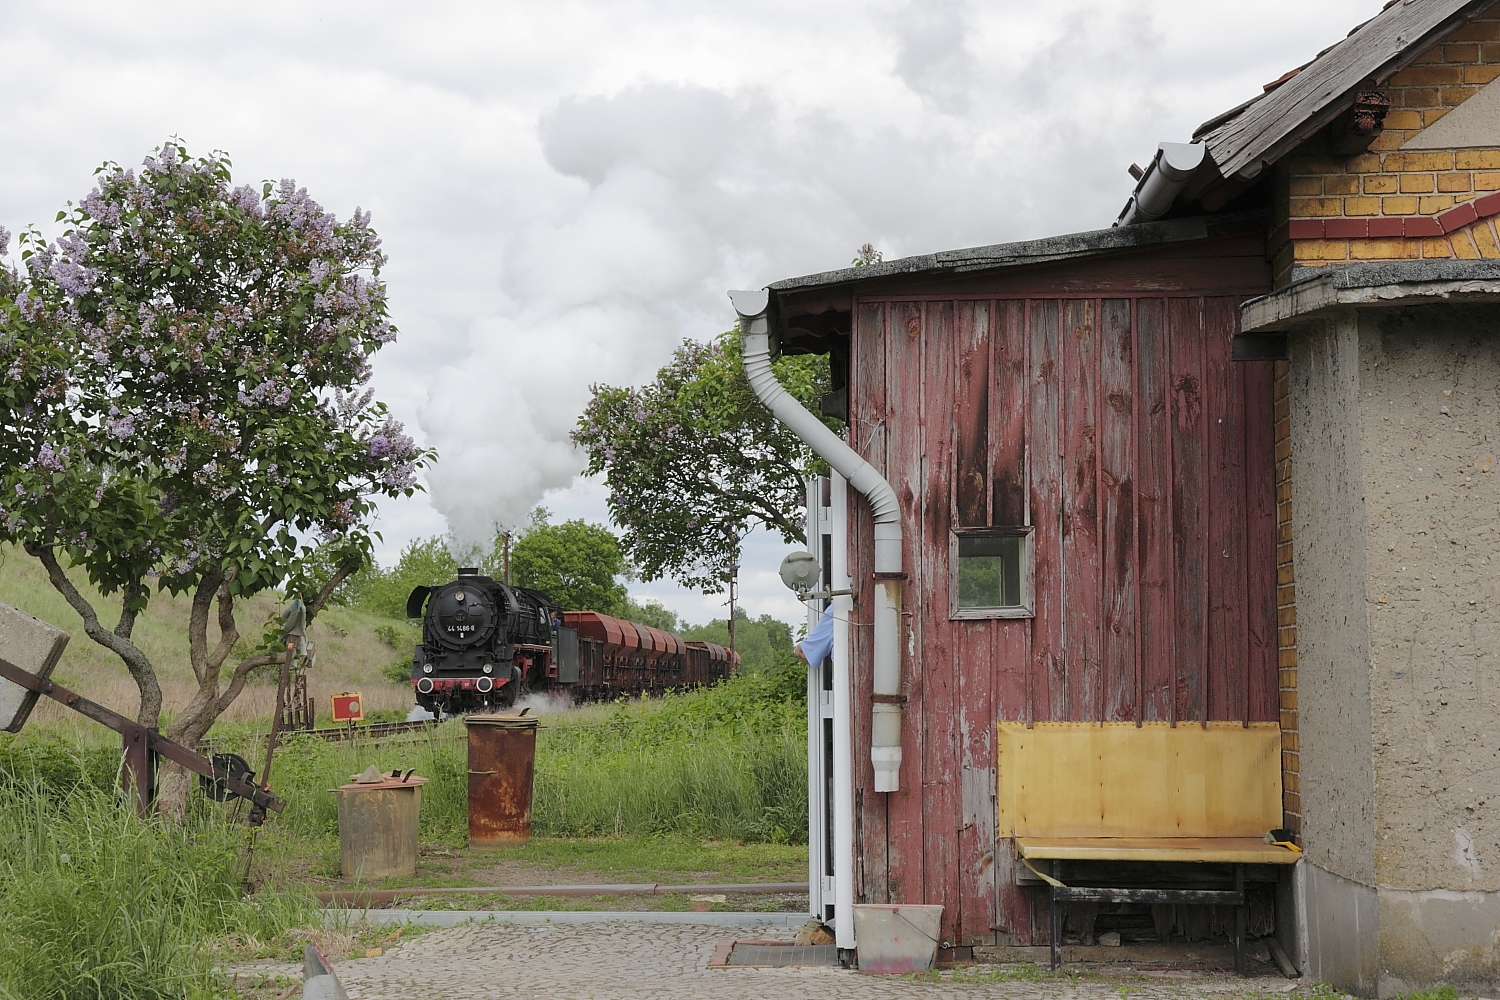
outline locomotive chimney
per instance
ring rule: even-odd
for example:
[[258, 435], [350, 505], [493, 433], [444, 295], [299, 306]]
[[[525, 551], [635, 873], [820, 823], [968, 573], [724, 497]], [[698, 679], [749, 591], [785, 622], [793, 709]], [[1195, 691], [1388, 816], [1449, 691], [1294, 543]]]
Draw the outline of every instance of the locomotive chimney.
[[457, 570], [458, 577], [475, 576], [479, 575], [479, 571], [477, 567], [462, 567]]
[[875, 587], [873, 615], [873, 699], [870, 755], [874, 771], [874, 791], [890, 792], [899, 790], [902, 709], [900, 624], [902, 567], [902, 536], [899, 504], [891, 485], [844, 441], [786, 391], [773, 374], [769, 291], [733, 291], [729, 294], [739, 317], [741, 350], [746, 376], [758, 398], [777, 418], [869, 500], [873, 520]]

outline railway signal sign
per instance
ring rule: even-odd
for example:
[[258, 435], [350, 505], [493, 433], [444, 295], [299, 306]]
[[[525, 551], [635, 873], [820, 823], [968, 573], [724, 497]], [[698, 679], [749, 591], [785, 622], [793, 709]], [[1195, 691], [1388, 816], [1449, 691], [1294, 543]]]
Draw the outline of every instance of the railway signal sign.
[[347, 692], [333, 695], [331, 699], [331, 711], [332, 719], [336, 722], [355, 722], [364, 720], [364, 715], [362, 695], [357, 692]]

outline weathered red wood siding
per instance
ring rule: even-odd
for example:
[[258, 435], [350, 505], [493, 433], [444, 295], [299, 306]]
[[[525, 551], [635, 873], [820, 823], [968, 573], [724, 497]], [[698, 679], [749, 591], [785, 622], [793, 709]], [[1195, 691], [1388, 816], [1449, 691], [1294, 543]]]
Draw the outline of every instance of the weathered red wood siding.
[[[945, 940], [958, 944], [1046, 941], [1038, 893], [1015, 887], [1011, 846], [995, 839], [993, 726], [996, 719], [1118, 721], [1277, 720], [1276, 694], [1271, 376], [1269, 364], [1230, 362], [1239, 303], [1247, 294], [951, 294], [946, 291], [866, 298], [855, 302], [851, 350], [850, 441], [892, 481], [905, 515], [906, 609], [916, 656], [904, 667], [905, 719], [901, 792], [873, 793], [868, 762], [869, 630], [854, 627], [858, 899], [943, 903]], [[986, 525], [1033, 525], [1035, 618], [950, 621], [950, 528]], [[854, 579], [864, 588], [858, 608], [870, 608], [871, 529], [862, 504], [852, 514]]]

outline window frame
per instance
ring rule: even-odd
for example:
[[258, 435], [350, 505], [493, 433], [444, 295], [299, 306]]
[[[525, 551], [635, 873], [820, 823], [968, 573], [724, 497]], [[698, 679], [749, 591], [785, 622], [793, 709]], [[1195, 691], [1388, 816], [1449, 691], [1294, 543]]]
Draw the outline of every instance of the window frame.
[[[988, 527], [950, 529], [949, 592], [949, 619], [954, 620], [1026, 619], [1035, 617], [1035, 606], [1033, 580], [1035, 526], [996, 526]], [[959, 544], [961, 538], [988, 537], [1011, 537], [1022, 536], [1021, 556], [1023, 564], [1021, 568], [1022, 604], [1012, 607], [959, 608]]]

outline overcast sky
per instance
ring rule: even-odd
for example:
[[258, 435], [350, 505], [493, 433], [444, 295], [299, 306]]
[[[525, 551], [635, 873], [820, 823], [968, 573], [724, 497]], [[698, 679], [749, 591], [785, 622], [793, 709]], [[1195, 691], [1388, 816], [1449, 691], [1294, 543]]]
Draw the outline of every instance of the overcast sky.
[[[420, 440], [441, 452], [426, 495], [382, 509], [385, 563], [411, 538], [448, 532], [482, 537], [543, 501], [560, 516], [606, 520], [604, 487], [576, 478], [584, 463], [567, 438], [592, 384], [646, 381], [683, 337], [707, 338], [733, 321], [724, 291], [846, 265], [860, 243], [873, 242], [887, 257], [1107, 227], [1130, 192], [1129, 163], [1148, 159], [1159, 140], [1186, 141], [1197, 123], [1248, 98], [1379, 10], [1380, 0], [1110, 0], [736, 2], [190, 2], [0, 3], [0, 226], [48, 225], [59, 208], [89, 191], [92, 170], [104, 159], [132, 165], [172, 134], [196, 151], [227, 150], [238, 182], [291, 177], [342, 218], [357, 206], [371, 210], [391, 260], [386, 274], [401, 338], [376, 360], [376, 389]], [[763, 537], [747, 546], [742, 597], [749, 611], [795, 619], [799, 610], [774, 575], [786, 545]], [[698, 622], [722, 613], [718, 602], [662, 584], [633, 586]]]

